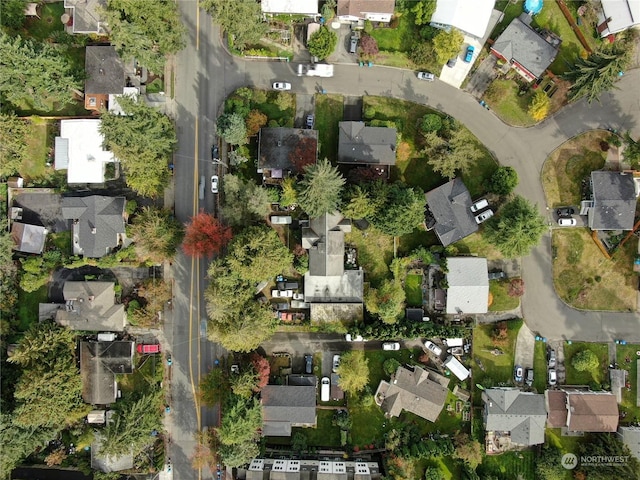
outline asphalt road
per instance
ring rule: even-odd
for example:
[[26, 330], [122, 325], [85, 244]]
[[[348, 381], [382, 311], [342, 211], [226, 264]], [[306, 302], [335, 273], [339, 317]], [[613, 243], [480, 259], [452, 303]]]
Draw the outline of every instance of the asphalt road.
[[[385, 67], [362, 68], [352, 64], [336, 66], [334, 78], [296, 77], [296, 63], [247, 61], [230, 56], [222, 46], [219, 32], [206, 14], [197, 11], [197, 2], [189, 0], [178, 1], [188, 33], [187, 46], [176, 57], [174, 111], [179, 143], [175, 158], [175, 213], [178, 220], [185, 222], [200, 209], [215, 211], [215, 197], [210, 191], [209, 178], [219, 169], [209, 161], [214, 125], [224, 98], [235, 89], [247, 85], [269, 89], [273, 81], [283, 80], [292, 83], [294, 93], [312, 94], [324, 89], [328, 92], [354, 96], [377, 95], [396, 97], [428, 105], [463, 122], [495, 156], [501, 164], [514, 166], [522, 180], [516, 191], [537, 204], [543, 213], [547, 214], [546, 203], [539, 179], [542, 165], [548, 154], [572, 136], [594, 128], [609, 127], [631, 131], [634, 137], [640, 137], [640, 70], [629, 71], [617, 85], [619, 89], [603, 96], [600, 104], [575, 103], [536, 127], [524, 129], [506, 126], [468, 94], [441, 82], [423, 82], [416, 79], [415, 72]], [[174, 362], [171, 392], [174, 407], [170, 419], [170, 433], [173, 439], [170, 451], [176, 479], [210, 478], [210, 473], [193, 471], [189, 458], [195, 446], [194, 433], [204, 426], [217, 425], [217, 411], [201, 408], [194, 394], [200, 377], [223, 352], [218, 345], [199, 339], [199, 322], [205, 315], [203, 293], [206, 286], [206, 260], [194, 261], [180, 254], [174, 264], [175, 292], [173, 319], [167, 335], [172, 345]], [[523, 274], [527, 287], [523, 302], [524, 316], [531, 330], [552, 339], [608, 340], [614, 337], [640, 341], [639, 317], [635, 314], [581, 312], [568, 307], [557, 298], [552, 286], [550, 237], [546, 236], [533, 253], [523, 259]], [[299, 349], [329, 350], [334, 347], [344, 347], [339, 339], [325, 338], [306, 341], [296, 338], [275, 338], [272, 342], [300, 343]], [[198, 200], [197, 186], [203, 174], [207, 186], [204, 200]], [[325, 344], [327, 340], [335, 342], [329, 347]]]

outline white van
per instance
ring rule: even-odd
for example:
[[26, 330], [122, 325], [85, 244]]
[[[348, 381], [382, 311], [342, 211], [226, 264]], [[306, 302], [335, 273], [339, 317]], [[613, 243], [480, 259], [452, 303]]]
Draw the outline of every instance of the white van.
[[320, 398], [322, 402], [328, 402], [330, 399], [330, 381], [329, 377], [323, 377], [321, 381], [321, 393]]
[[275, 216], [271, 216], [271, 223], [274, 224], [291, 224], [292, 222], [292, 217], [290, 216], [283, 216], [273, 215]]
[[443, 339], [444, 344], [449, 348], [454, 347], [462, 347], [464, 343], [464, 339], [462, 338], [445, 338], [447, 339]]

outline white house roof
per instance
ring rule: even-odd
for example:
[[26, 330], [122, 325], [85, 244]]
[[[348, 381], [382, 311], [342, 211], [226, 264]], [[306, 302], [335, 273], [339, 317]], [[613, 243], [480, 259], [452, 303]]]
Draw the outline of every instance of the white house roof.
[[602, 36], [604, 36], [622, 31], [640, 23], [640, 0], [601, 0], [601, 4], [603, 12], [604, 19], [611, 19], [607, 23], [607, 29], [602, 32]]
[[99, 131], [101, 120], [97, 119], [76, 119], [72, 120], [60, 120], [60, 138], [67, 140], [67, 154], [68, 162], [67, 180], [69, 184], [84, 183], [104, 183], [105, 163], [116, 161], [113, 153], [102, 148], [103, 138]]
[[489, 23], [495, 0], [438, 0], [436, 9], [431, 18], [431, 23], [444, 26], [452, 26], [468, 34], [481, 39], [485, 34]]
[[276, 14], [281, 13], [290, 14], [317, 15], [319, 11], [318, 8], [318, 0], [261, 0], [262, 11], [265, 13], [272, 13]]
[[453, 257], [447, 259], [447, 284], [448, 282], [446, 313], [450, 314], [463, 313], [486, 313], [488, 309], [489, 286], [487, 261], [485, 258], [469, 257]]

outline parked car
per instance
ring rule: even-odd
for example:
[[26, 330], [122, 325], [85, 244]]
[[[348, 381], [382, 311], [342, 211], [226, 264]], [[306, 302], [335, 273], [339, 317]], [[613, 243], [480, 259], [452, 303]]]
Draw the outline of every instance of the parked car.
[[382, 345], [383, 350], [392, 351], [396, 351], [400, 349], [400, 344], [397, 342], [384, 342]]
[[321, 395], [320, 400], [323, 402], [328, 402], [330, 399], [330, 381], [329, 377], [323, 377], [321, 380]]
[[202, 339], [206, 339], [207, 335], [207, 321], [206, 319], [202, 319], [200, 323], [200, 338]]
[[576, 219], [572, 218], [562, 218], [558, 219], [558, 225], [561, 226], [576, 226], [577, 222]]
[[211, 156], [212, 160], [219, 160], [219, 148], [217, 144], [213, 144], [212, 147], [211, 152]]
[[236, 375], [240, 373], [239, 366], [238, 364], [232, 364], [230, 370], [232, 374], [236, 374]]
[[548, 381], [549, 385], [554, 386], [556, 385], [557, 381], [557, 377], [555, 369], [550, 369], [548, 372]]
[[353, 336], [351, 334], [347, 333], [345, 336], [345, 341], [350, 342], [362, 342], [366, 341], [361, 335], [357, 335]]
[[136, 348], [137, 348], [137, 352], [140, 354], [155, 354], [160, 352], [160, 348], [161, 348], [159, 344], [138, 344]]
[[426, 348], [432, 352], [437, 356], [440, 356], [442, 353], [442, 349], [429, 340], [427, 340], [424, 344]]
[[305, 366], [305, 373], [310, 375], [313, 371], [313, 356], [309, 354], [308, 354], [304, 356]]
[[475, 50], [474, 46], [470, 45], [467, 48], [465, 55], [464, 60], [466, 63], [470, 63], [472, 61], [474, 52]]
[[455, 66], [457, 62], [457, 57], [455, 57], [453, 58], [448, 60], [446, 64], [447, 67], [451, 68], [455, 67]]
[[433, 73], [427, 72], [418, 72], [417, 77], [419, 79], [431, 82], [435, 80], [435, 76]]
[[211, 191], [213, 194], [217, 194], [218, 192], [218, 185], [219, 179], [217, 175], [213, 175], [211, 178]]
[[272, 86], [274, 90], [286, 91], [291, 90], [291, 84], [286, 82], [274, 82]]
[[314, 115], [310, 115], [312, 114], [306, 116], [306, 128], [309, 129], [313, 129], [314, 125]]
[[491, 209], [489, 209], [475, 216], [476, 223], [479, 224], [483, 223], [483, 222], [492, 217], [494, 213]]
[[349, 51], [352, 55], [353, 54], [357, 53], [358, 41], [358, 39], [354, 37], [352, 37], [350, 41], [350, 47]]
[[528, 386], [530, 387], [533, 385], [534, 377], [534, 372], [533, 368], [527, 368], [526, 371], [525, 381]]
[[340, 364], [340, 356], [339, 354], [335, 354], [333, 357], [332, 368], [333, 373], [336, 373], [336, 371]]
[[523, 369], [521, 366], [517, 365], [516, 365], [514, 369], [514, 378], [516, 383], [519, 383], [523, 381]]
[[554, 349], [550, 349], [548, 353], [548, 368], [551, 369], [556, 367], [556, 353]]
[[504, 271], [494, 271], [488, 273], [488, 279], [491, 280], [498, 280], [506, 278], [506, 275]]
[[489, 205], [487, 200], [486, 199], [482, 199], [477, 201], [470, 207], [471, 212], [475, 213], [480, 211], [488, 207]]
[[575, 214], [575, 210], [573, 208], [569, 207], [560, 207], [562, 208], [558, 208], [556, 212], [558, 217], [569, 217]]

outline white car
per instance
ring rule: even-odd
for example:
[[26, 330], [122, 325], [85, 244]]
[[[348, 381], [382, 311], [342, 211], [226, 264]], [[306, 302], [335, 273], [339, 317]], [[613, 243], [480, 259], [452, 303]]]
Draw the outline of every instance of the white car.
[[397, 342], [384, 342], [382, 345], [383, 350], [392, 351], [396, 351], [400, 349], [400, 344]]
[[475, 216], [476, 223], [479, 224], [483, 223], [483, 222], [492, 217], [494, 213], [491, 209], [489, 209]]
[[340, 356], [339, 354], [335, 354], [333, 357], [332, 368], [333, 373], [336, 373], [336, 371], [340, 364]]
[[475, 213], [489, 206], [488, 201], [485, 199], [481, 199], [473, 204], [470, 208], [471, 212]]
[[553, 386], [556, 385], [557, 381], [556, 371], [554, 369], [550, 369], [548, 373], [548, 381], [549, 385]]
[[345, 341], [350, 342], [362, 342], [367, 341], [360, 335], [356, 335], [354, 338], [351, 334], [347, 333], [345, 336]]
[[440, 356], [442, 353], [442, 349], [429, 340], [426, 340], [424, 344], [426, 348], [437, 356]]
[[217, 175], [213, 175], [211, 178], [211, 191], [212, 193], [217, 194], [218, 192], [218, 185], [219, 179]]
[[561, 226], [576, 226], [577, 222], [576, 219], [572, 218], [560, 218], [558, 221], [558, 225]]
[[272, 86], [274, 90], [286, 91], [291, 90], [291, 84], [286, 82], [274, 82]]
[[435, 80], [435, 76], [433, 73], [427, 72], [418, 72], [417, 77], [419, 79], [432, 82], [433, 81]]

